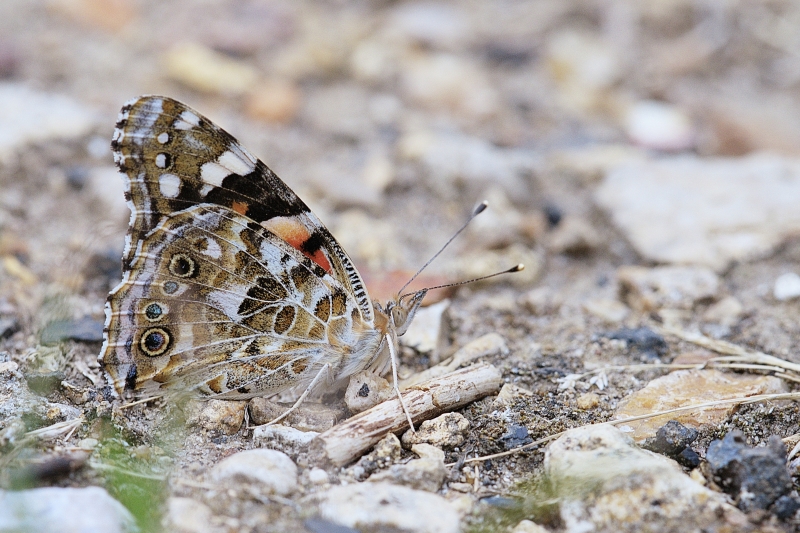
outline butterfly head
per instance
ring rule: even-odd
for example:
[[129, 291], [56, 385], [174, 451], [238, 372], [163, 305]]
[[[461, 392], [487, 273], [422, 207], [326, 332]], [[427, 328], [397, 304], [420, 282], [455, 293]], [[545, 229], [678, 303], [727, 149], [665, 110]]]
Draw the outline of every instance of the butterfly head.
[[387, 316], [397, 336], [401, 336], [406, 332], [429, 289], [423, 289], [416, 292], [404, 294], [387, 302], [385, 309], [381, 309]]

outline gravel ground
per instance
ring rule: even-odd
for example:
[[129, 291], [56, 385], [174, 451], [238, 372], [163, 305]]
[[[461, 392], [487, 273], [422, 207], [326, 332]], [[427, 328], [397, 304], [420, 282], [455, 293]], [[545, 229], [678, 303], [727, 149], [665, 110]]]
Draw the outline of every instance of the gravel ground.
[[[580, 426], [615, 420], [633, 396], [669, 370], [630, 366], [707, 362], [714, 352], [673, 334], [677, 329], [798, 363], [800, 223], [793, 211], [800, 198], [800, 64], [796, 55], [800, 10], [794, 2], [599, 1], [299, 2], [257, 0], [185, 2], [101, 0], [6, 1], [0, 7], [0, 486], [6, 489], [103, 487], [115, 500], [103, 504], [117, 530], [141, 530], [204, 531], [468, 531], [687, 531], [689, 519], [664, 513], [604, 512], [603, 496], [655, 486], [658, 476], [622, 489], [594, 480], [594, 492], [570, 497], [557, 480], [557, 448], [544, 454], [547, 444], [495, 459], [465, 463]], [[422, 283], [456, 282], [525, 262], [527, 270], [452, 290], [443, 315], [427, 314], [401, 350], [401, 378], [425, 370], [485, 334], [500, 334], [506, 346], [481, 359], [500, 369], [504, 390], [458, 409], [469, 429], [444, 428], [431, 442], [444, 454], [388, 440], [354, 464], [320, 469], [302, 442], [259, 438], [243, 424], [245, 404], [158, 400], [120, 410], [97, 363], [107, 293], [121, 278], [119, 262], [129, 215], [108, 146], [121, 103], [140, 94], [167, 94], [196, 108], [236, 136], [305, 199], [359, 265], [374, 298], [385, 299], [440, 247], [483, 198], [490, 207], [426, 272]], [[777, 434], [791, 451], [800, 428], [798, 405], [787, 400], [747, 404], [702, 420], [678, 419], [698, 432], [688, 445], [698, 460], [680, 465], [673, 478], [711, 492], [725, 510], [709, 516], [689, 502], [682, 512], [713, 530], [796, 531], [797, 467], [769, 437]], [[705, 458], [710, 445], [735, 429], [743, 432], [742, 465], [758, 450], [772, 450], [784, 490], [759, 508], [739, 492], [763, 493]], [[723, 369], [731, 388], [753, 394], [794, 391], [795, 368], [781, 374], [765, 368]], [[222, 465], [241, 451], [279, 449], [289, 462], [264, 456], [240, 471]], [[347, 416], [340, 394], [331, 394], [316, 416], [323, 422]], [[705, 402], [714, 385], [688, 389], [676, 378], [686, 404]], [[384, 508], [368, 498], [379, 496], [398, 505]], [[263, 480], [285, 475], [289, 481], [273, 485]], [[625, 447], [606, 434], [596, 441]], [[368, 477], [376, 488], [357, 494]]]

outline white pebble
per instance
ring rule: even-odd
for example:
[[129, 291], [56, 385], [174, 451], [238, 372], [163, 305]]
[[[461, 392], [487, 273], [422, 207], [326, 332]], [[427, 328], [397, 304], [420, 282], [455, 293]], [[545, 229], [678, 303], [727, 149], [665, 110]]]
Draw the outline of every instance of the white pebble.
[[800, 295], [800, 277], [797, 273], [785, 273], [777, 278], [774, 285], [773, 294], [776, 299], [780, 301], [784, 301], [796, 298]]

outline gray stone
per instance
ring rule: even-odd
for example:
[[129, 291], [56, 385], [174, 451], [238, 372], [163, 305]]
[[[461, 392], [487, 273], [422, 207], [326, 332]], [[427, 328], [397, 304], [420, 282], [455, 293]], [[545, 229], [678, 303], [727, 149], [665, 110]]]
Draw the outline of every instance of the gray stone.
[[631, 307], [642, 312], [649, 312], [664, 308], [690, 309], [697, 303], [715, 298], [720, 290], [720, 279], [711, 269], [701, 267], [668, 266], [652, 268], [637, 266], [623, 266], [618, 269], [617, 274], [621, 295]]
[[167, 511], [164, 519], [165, 531], [177, 533], [215, 533], [222, 530], [221, 528], [215, 527], [212, 523], [213, 514], [210, 508], [201, 502], [185, 497], [170, 497], [167, 502]]
[[391, 398], [396, 394], [390, 382], [374, 372], [368, 370], [358, 373], [350, 378], [345, 394], [345, 403], [352, 414], [356, 414], [371, 408], [378, 404]]
[[[304, 432], [312, 431], [317, 432], [322, 432], [334, 426], [339, 418], [343, 418], [345, 414], [343, 409], [336, 408], [317, 403], [306, 401], [284, 419], [282, 423]], [[250, 400], [249, 405], [249, 412], [251, 421], [258, 425], [267, 424], [283, 414], [291, 407], [293, 403], [279, 404], [267, 398], [258, 397]]]
[[247, 405], [247, 401], [221, 400], [215, 400], [197, 401], [192, 413], [189, 418], [188, 422], [191, 426], [200, 427], [209, 431], [231, 435], [237, 433], [243, 423], [245, 411]]
[[749, 448], [744, 435], [740, 430], [734, 430], [725, 435], [724, 439], [712, 441], [709, 445], [706, 456], [710, 470], [716, 483], [735, 498], [739, 507], [747, 512], [757, 509], [766, 509], [776, 502], [781, 496], [788, 496], [792, 488], [792, 479], [786, 464], [786, 450], [780, 438], [774, 435], [769, 438], [766, 447]]
[[738, 323], [744, 313], [744, 308], [740, 301], [734, 297], [728, 296], [713, 304], [703, 313], [702, 317], [704, 321], [717, 324], [726, 327], [731, 327]]
[[687, 156], [628, 164], [612, 169], [596, 192], [596, 202], [609, 213], [613, 220], [645, 260], [666, 263], [703, 265], [718, 271], [725, 269], [732, 261], [753, 259], [769, 254], [788, 236], [800, 229], [800, 211], [796, 206], [800, 193], [800, 159], [761, 154], [740, 158], [723, 158], [703, 159]]
[[253, 440], [259, 445], [264, 448], [275, 449], [281, 451], [294, 458], [307, 448], [310, 442], [321, 433], [312, 431], [301, 431], [292, 427], [279, 424], [273, 425], [256, 426], [253, 431]]
[[422, 443], [413, 445], [412, 450], [421, 458], [412, 460], [407, 463], [393, 465], [386, 470], [373, 475], [368, 479], [372, 482], [386, 481], [396, 484], [408, 486], [415, 489], [435, 492], [439, 490], [447, 474], [444, 462], [444, 451], [429, 444]]
[[706, 488], [685, 474], [673, 460], [636, 447], [631, 440], [615, 427], [600, 425], [574, 429], [569, 431], [548, 447], [544, 462], [545, 472], [552, 484], [554, 498], [559, 502], [559, 512], [565, 531], [572, 533], [591, 531], [684, 531], [687, 524], [692, 524], [693, 530], [752, 530], [744, 514], [726, 502], [725, 495]]
[[457, 533], [459, 529], [459, 518], [458, 513], [452, 504], [440, 496], [433, 494], [383, 482], [377, 483], [366, 482], [334, 487], [324, 494], [319, 506], [321, 517], [336, 523], [363, 531], [378, 531], [387, 530], [406, 533]]
[[284, 453], [276, 450], [260, 449], [255, 449], [237, 453], [223, 460], [212, 468], [210, 476], [213, 481], [240, 481], [260, 483], [265, 488], [276, 494], [284, 496], [292, 493], [296, 490], [298, 473], [296, 464]]
[[105, 489], [99, 487], [71, 488], [47, 487], [21, 491], [0, 491], [0, 531], [9, 533], [26, 531], [70, 533], [122, 533], [138, 531], [134, 518], [123, 505], [108, 494]]
[[470, 426], [469, 422], [464, 416], [459, 413], [446, 413], [434, 419], [424, 421], [415, 432], [409, 430], [404, 433], [401, 440], [404, 446], [409, 447], [415, 444], [422, 443], [431, 444], [438, 447], [447, 447], [458, 446], [464, 442], [465, 434], [468, 430]]
[[95, 124], [97, 116], [94, 111], [80, 103], [60, 94], [52, 94], [36, 91], [17, 83], [0, 83], [0, 161], [6, 161], [14, 152], [27, 144], [56, 138], [65, 139], [75, 139], [87, 134]]

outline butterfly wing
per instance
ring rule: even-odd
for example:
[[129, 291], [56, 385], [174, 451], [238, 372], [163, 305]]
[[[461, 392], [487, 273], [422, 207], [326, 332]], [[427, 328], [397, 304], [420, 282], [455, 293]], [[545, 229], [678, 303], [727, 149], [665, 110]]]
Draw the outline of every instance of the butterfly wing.
[[132, 213], [123, 260], [124, 267], [130, 268], [142, 240], [166, 216], [198, 204], [213, 204], [226, 207], [262, 225], [323, 268], [336, 279], [355, 297], [363, 320], [370, 325], [374, 319], [372, 304], [362, 279], [348, 256], [327, 229], [298, 196], [262, 162], [253, 156], [229, 134], [195, 111], [175, 100], [159, 96], [143, 96], [124, 105], [111, 142], [116, 163], [124, 175], [127, 201]]
[[222, 397], [248, 397], [276, 392], [308, 382], [322, 365], [330, 362], [335, 374], [343, 357], [347, 368], [371, 361], [380, 344], [380, 335], [373, 324], [373, 309], [362, 281], [348, 256], [303, 202], [268, 167], [248, 153], [233, 137], [185, 105], [166, 97], [146, 96], [124, 105], [111, 146], [123, 177], [131, 218], [123, 257], [124, 279], [108, 296], [105, 344], [100, 357], [118, 391], [149, 386], [191, 388]]
[[362, 328], [357, 303], [333, 276], [273, 233], [230, 209], [203, 203], [167, 217], [147, 235], [122, 282], [112, 293], [108, 303], [107, 343], [102, 358], [117, 390], [151, 388], [197, 389], [203, 393], [225, 398], [243, 398], [266, 395], [309, 382], [326, 362], [335, 370], [346, 354], [361, 353], [367, 362], [381, 340], [378, 331]]

